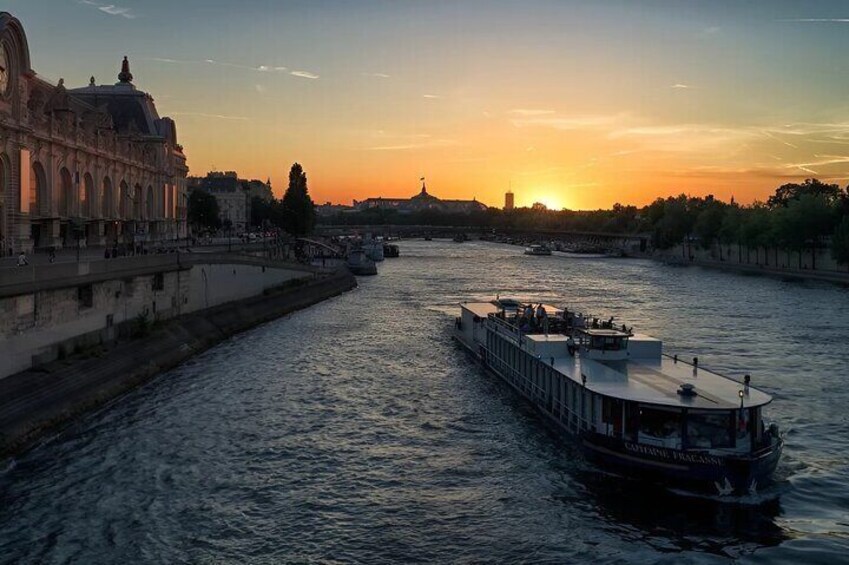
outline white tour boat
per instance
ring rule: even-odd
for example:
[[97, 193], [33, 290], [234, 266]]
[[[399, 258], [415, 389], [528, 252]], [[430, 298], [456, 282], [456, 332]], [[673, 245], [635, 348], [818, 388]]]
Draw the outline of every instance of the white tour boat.
[[543, 256], [548, 256], [552, 255], [551, 249], [545, 245], [541, 244], [533, 244], [526, 248], [524, 252], [526, 255]]
[[362, 241], [362, 249], [371, 261], [379, 262], [384, 260], [384, 245], [382, 241], [374, 238], [367, 238]]
[[491, 302], [463, 303], [455, 325], [455, 338], [489, 370], [500, 377], [549, 419], [559, 429], [576, 438], [588, 458], [626, 474], [686, 488], [724, 495], [750, 493], [770, 481], [784, 446], [776, 425], [765, 425], [761, 411], [773, 398], [750, 385], [748, 374], [742, 383], [699, 366], [697, 357], [691, 363], [663, 354], [661, 341], [607, 321], [600, 323], [548, 305], [531, 306], [514, 300], [498, 299]]
[[355, 275], [361, 276], [378, 275], [376, 264], [366, 253], [361, 247], [356, 246], [348, 250], [348, 254], [346, 264], [347, 268]]

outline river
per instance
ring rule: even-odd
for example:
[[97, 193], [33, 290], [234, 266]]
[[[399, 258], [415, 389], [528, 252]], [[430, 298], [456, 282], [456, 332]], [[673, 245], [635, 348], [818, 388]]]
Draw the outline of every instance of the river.
[[[834, 563], [849, 560], [849, 386], [849, 290], [823, 283], [787, 281], [637, 260], [523, 256], [521, 248], [480, 242], [402, 241], [400, 258], [382, 262], [378, 277], [361, 278], [359, 289], [237, 336], [81, 420], [0, 472], [0, 563], [59, 563], [520, 562], [714, 563], [733, 558], [752, 563]], [[774, 484], [754, 497], [730, 503], [671, 492], [600, 472], [493, 377], [481, 371], [449, 338], [457, 302], [498, 294], [546, 300], [602, 315], [613, 314], [639, 331], [663, 338], [666, 352], [699, 357], [701, 365], [741, 378], [744, 373], [776, 398], [766, 414], [786, 432], [786, 447]]]

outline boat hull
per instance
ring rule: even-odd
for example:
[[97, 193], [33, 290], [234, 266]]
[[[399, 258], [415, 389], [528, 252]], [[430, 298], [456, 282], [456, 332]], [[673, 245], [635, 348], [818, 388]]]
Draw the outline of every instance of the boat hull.
[[754, 494], [757, 490], [770, 482], [783, 449], [781, 441], [760, 453], [738, 457], [713, 455], [705, 452], [675, 450], [645, 445], [586, 431], [580, 439], [581, 448], [587, 458], [600, 466], [616, 470], [622, 474], [708, 494], [735, 495]]
[[576, 441], [587, 458], [599, 466], [626, 476], [697, 492], [724, 496], [752, 494], [769, 483], [779, 461], [783, 446], [782, 440], [778, 439], [768, 448], [743, 456], [720, 456], [698, 451], [676, 450], [645, 445], [569, 426], [550, 411], [550, 407], [543, 401], [527, 394], [487, 362], [485, 356], [466, 341], [460, 332], [455, 331], [454, 336], [457, 342], [489, 372], [495, 375], [528, 402], [564, 435]]

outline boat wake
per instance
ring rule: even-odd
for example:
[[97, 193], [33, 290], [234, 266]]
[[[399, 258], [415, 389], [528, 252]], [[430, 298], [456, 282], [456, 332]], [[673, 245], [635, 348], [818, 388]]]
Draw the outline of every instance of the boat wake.
[[690, 498], [696, 498], [720, 503], [729, 505], [755, 507], [778, 500], [783, 495], [790, 490], [790, 482], [772, 483], [764, 491], [735, 496], [725, 496], [717, 494], [710, 494], [702, 492], [688, 490], [683, 488], [666, 486], [665, 490], [675, 495]]

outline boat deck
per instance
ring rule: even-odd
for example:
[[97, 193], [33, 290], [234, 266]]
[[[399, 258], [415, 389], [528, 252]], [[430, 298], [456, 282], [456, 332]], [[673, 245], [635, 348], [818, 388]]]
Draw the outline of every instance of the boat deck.
[[[718, 373], [660, 354], [643, 357], [630, 357], [626, 360], [605, 362], [582, 357], [579, 351], [573, 356], [565, 352], [553, 357], [553, 366], [556, 371], [577, 383], [582, 383], [582, 375], [586, 377], [586, 387], [596, 393], [624, 400], [681, 408], [708, 409], [733, 409], [740, 406], [739, 390], [744, 390], [743, 404], [746, 408], [768, 404], [773, 399], [768, 394]], [[565, 336], [558, 334], [535, 334], [525, 335], [508, 331], [506, 322], [499, 320], [502, 334], [528, 352], [536, 351], [539, 344], [565, 341]], [[496, 305], [487, 302], [460, 304], [464, 308], [483, 320], [500, 310]], [[640, 344], [658, 341], [653, 338], [637, 334], [631, 337], [629, 351], [640, 352]], [[697, 394], [693, 396], [682, 396], [678, 391], [682, 384], [690, 384]], [[540, 356], [541, 360], [547, 364], [551, 364], [551, 357]], [[546, 305], [546, 309], [555, 312], [560, 311], [554, 307]]]

